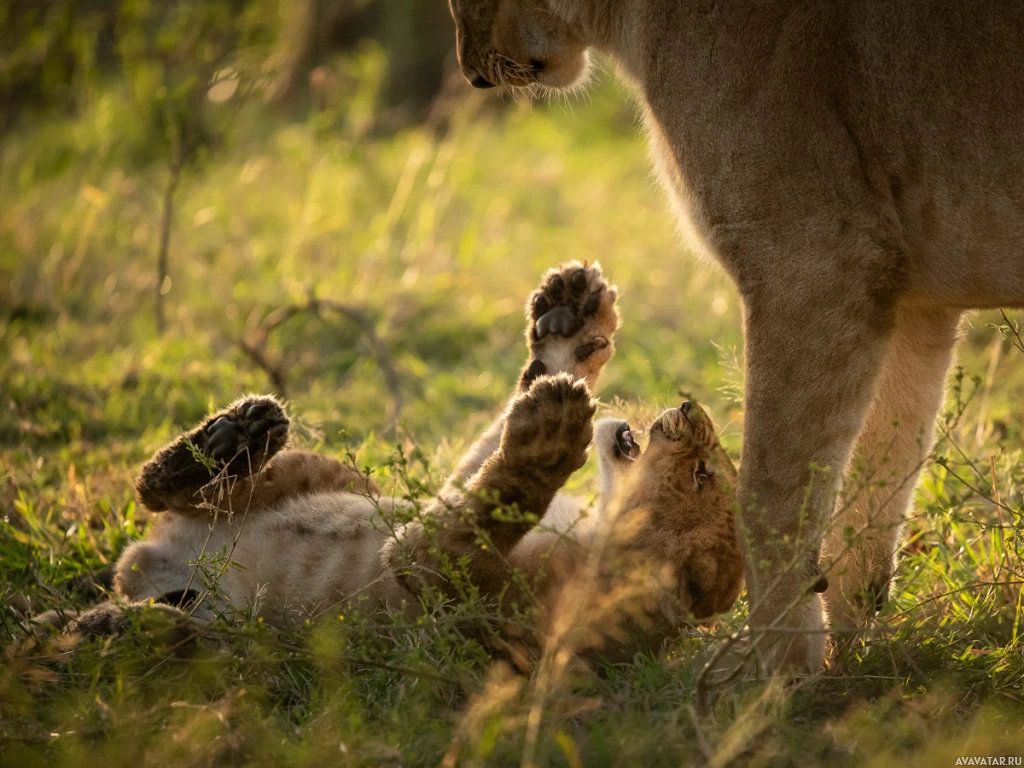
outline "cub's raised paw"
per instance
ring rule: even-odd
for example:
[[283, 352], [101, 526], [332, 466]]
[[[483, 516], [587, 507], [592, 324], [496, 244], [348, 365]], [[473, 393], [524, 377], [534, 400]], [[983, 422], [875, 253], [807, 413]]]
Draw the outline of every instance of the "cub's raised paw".
[[257, 469], [261, 463], [281, 450], [287, 441], [290, 422], [281, 404], [271, 396], [250, 396], [234, 404], [213, 418], [203, 426], [194, 441], [205, 454], [219, 464], [227, 464], [230, 470], [248, 473]]
[[618, 323], [615, 288], [607, 285], [599, 265], [575, 261], [547, 272], [540, 287], [531, 294], [527, 307], [527, 339], [532, 359], [522, 377], [522, 388], [526, 389], [537, 376], [564, 372], [585, 380], [593, 389], [602, 368], [612, 357], [614, 351], [613, 338]]
[[285, 446], [288, 438], [289, 420], [280, 403], [271, 396], [250, 396], [237, 401], [224, 410], [207, 418], [202, 424], [162, 449], [144, 465], [135, 485], [141, 502], [152, 511], [188, 508], [202, 502], [198, 492], [209, 484], [214, 476], [226, 468], [229, 475], [248, 476], [262, 469], [268, 460]]
[[585, 382], [564, 374], [545, 376], [533, 382], [529, 389], [514, 400], [507, 414], [501, 449], [512, 464], [523, 466], [533, 472], [551, 473], [565, 479], [585, 463], [587, 449], [592, 439], [592, 421], [596, 408], [589, 389]]

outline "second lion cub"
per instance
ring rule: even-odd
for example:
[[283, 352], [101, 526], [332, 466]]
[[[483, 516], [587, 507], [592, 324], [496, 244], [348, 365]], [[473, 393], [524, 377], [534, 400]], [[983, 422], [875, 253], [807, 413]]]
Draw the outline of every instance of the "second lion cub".
[[[691, 617], [701, 621], [729, 608], [740, 591], [743, 569], [731, 511], [736, 473], [703, 409], [689, 402], [662, 413], [649, 428], [649, 445], [641, 452], [626, 421], [606, 418], [592, 425], [596, 406], [590, 393], [612, 352], [617, 319], [614, 288], [607, 286], [598, 267], [575, 264], [550, 272], [527, 306], [529, 360], [504, 414], [467, 453], [439, 495], [412, 521], [405, 501], [381, 496], [373, 485], [333, 458], [285, 449], [290, 422], [281, 405], [271, 397], [248, 397], [212, 417], [165, 448], [144, 466], [136, 486], [141, 500], [151, 510], [162, 513], [147, 539], [130, 546], [117, 564], [116, 589], [131, 602], [152, 599], [189, 604], [200, 618], [247, 608], [272, 623], [284, 624], [355, 606], [364, 612], [419, 613], [425, 586], [455, 595], [469, 585], [504, 605], [534, 610], [541, 642], [566, 595], [603, 596], [631, 585], [630, 624], [643, 630], [644, 644], [654, 644]], [[602, 495], [597, 516], [581, 517], [582, 503], [559, 492], [572, 473], [583, 465], [592, 438], [599, 458]], [[71, 629], [88, 633], [110, 624], [110, 606], [82, 615]]]

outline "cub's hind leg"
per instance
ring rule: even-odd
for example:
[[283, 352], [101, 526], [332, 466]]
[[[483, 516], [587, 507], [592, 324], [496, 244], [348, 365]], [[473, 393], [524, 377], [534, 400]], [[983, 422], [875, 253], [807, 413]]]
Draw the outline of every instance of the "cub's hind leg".
[[225, 409], [207, 418], [198, 426], [159, 451], [143, 468], [136, 482], [136, 490], [141, 501], [149, 509], [157, 512], [167, 510], [188, 512], [204, 508], [224, 494], [212, 492], [217, 484], [210, 481], [222, 476], [230, 489], [238, 477], [247, 478], [265, 467], [272, 457], [284, 447], [288, 438], [289, 420], [280, 403], [271, 396], [250, 396], [237, 401]]
[[318, 492], [347, 491], [376, 494], [378, 490], [371, 480], [336, 459], [307, 452], [281, 451], [288, 438], [289, 420], [280, 403], [271, 396], [255, 396], [242, 399], [207, 419], [198, 427], [161, 450], [142, 468], [136, 487], [143, 504], [152, 511], [168, 510], [187, 513], [214, 508], [232, 512], [271, 507], [289, 497]]

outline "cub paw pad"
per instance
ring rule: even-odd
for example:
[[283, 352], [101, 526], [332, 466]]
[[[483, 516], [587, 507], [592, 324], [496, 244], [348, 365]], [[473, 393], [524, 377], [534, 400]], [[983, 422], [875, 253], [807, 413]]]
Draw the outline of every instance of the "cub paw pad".
[[607, 289], [600, 267], [582, 265], [575, 263], [549, 275], [542, 286], [534, 294], [531, 300], [531, 318], [534, 323], [531, 336], [537, 342], [552, 334], [566, 338], [578, 333], [587, 319], [597, 314]]
[[253, 457], [278, 451], [285, 443], [289, 426], [289, 420], [280, 404], [270, 397], [256, 397], [247, 399], [232, 407], [209, 423], [204, 430], [204, 452], [216, 461], [227, 463], [247, 452]]

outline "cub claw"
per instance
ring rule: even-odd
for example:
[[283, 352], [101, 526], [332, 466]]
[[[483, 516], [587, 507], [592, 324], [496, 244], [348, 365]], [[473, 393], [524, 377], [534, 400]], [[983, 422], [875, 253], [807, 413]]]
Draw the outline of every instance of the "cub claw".
[[572, 294], [576, 297], [581, 296], [587, 287], [587, 277], [584, 269], [578, 269], [573, 275], [571, 279], [571, 286]]
[[586, 360], [596, 352], [605, 348], [609, 345], [609, 341], [601, 336], [592, 341], [577, 347], [574, 352], [575, 358], [578, 362], [582, 362]]

